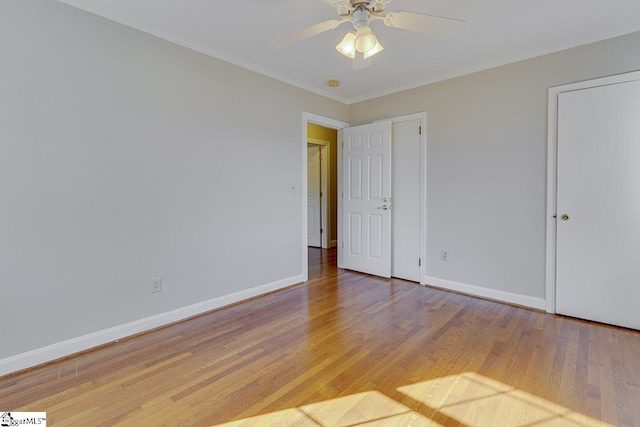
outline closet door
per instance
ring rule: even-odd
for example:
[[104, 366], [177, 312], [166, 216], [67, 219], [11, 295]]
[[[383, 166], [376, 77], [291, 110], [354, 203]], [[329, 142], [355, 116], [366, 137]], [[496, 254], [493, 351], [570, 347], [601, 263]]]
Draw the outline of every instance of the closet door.
[[561, 314], [632, 328], [640, 329], [640, 311], [637, 306], [640, 299], [640, 80], [561, 93], [558, 100], [557, 217], [556, 311]]

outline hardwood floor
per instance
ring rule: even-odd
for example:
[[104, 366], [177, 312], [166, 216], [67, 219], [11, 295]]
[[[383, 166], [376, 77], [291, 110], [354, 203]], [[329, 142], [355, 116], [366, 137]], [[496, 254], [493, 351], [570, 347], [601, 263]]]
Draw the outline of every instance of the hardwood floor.
[[336, 269], [334, 250], [311, 249], [309, 282], [229, 307], [172, 326], [23, 373], [0, 378], [0, 410], [25, 411], [47, 411], [48, 425], [204, 426], [209, 425], [302, 425], [325, 426], [380, 425], [541, 426], [640, 425], [640, 332], [632, 331], [548, 314], [425, 287], [401, 280], [388, 280]]

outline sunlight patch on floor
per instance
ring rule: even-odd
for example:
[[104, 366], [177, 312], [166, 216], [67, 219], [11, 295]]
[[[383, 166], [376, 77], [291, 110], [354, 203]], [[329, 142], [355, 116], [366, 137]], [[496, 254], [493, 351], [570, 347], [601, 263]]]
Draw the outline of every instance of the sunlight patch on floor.
[[337, 427], [358, 426], [394, 426], [405, 425], [431, 427], [441, 426], [377, 391], [369, 391], [312, 404], [302, 406], [298, 408], [266, 414], [238, 421], [235, 421], [222, 425], [226, 427], [247, 426], [333, 426]]
[[300, 410], [296, 408], [283, 410], [241, 420], [229, 422], [221, 425], [226, 427], [267, 426], [288, 426], [315, 427], [320, 425], [309, 418]]
[[445, 424], [460, 424], [470, 427], [480, 427], [501, 425], [517, 427], [546, 426], [585, 427], [610, 425], [575, 412], [549, 401], [472, 372], [467, 372], [400, 387], [398, 391], [407, 396], [403, 404], [377, 391], [369, 391], [226, 423], [222, 426], [315, 426], [330, 427], [367, 426], [415, 426], [434, 427], [442, 425], [432, 419], [436, 419]]
[[[314, 404], [306, 405], [300, 408], [309, 416], [323, 426], [382, 425], [407, 425], [408, 421], [421, 419], [429, 421], [417, 413], [412, 413], [411, 409], [377, 391], [369, 391]], [[423, 423], [418, 425], [439, 425], [434, 423], [428, 424]]]
[[444, 377], [399, 388], [401, 392], [430, 408], [468, 426], [478, 427], [495, 426], [498, 420], [501, 425], [518, 426], [568, 426], [572, 427], [609, 426], [607, 424], [575, 412], [549, 401], [472, 372]]

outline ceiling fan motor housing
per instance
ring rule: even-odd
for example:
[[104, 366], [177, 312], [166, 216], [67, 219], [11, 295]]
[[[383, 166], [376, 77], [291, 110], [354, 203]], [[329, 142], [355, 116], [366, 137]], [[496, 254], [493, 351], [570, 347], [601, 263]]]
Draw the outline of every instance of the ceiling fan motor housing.
[[385, 9], [385, 5], [392, 0], [350, 0], [352, 10], [356, 10], [362, 8], [372, 12], [381, 12]]
[[385, 5], [392, 0], [324, 0], [325, 2], [338, 9], [339, 16], [347, 16], [352, 14], [359, 9], [365, 9], [371, 12], [375, 12], [379, 13], [385, 10]]
[[364, 25], [368, 26], [370, 23], [370, 13], [367, 9], [359, 8], [353, 11], [353, 25], [356, 30]]

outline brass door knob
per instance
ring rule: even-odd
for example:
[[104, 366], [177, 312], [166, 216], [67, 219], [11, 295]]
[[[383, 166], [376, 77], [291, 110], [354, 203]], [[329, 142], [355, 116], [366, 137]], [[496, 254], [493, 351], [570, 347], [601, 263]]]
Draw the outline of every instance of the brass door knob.
[[564, 221], [568, 221], [570, 219], [569, 215], [565, 214], [563, 214], [562, 216], [561, 214], [561, 219]]

